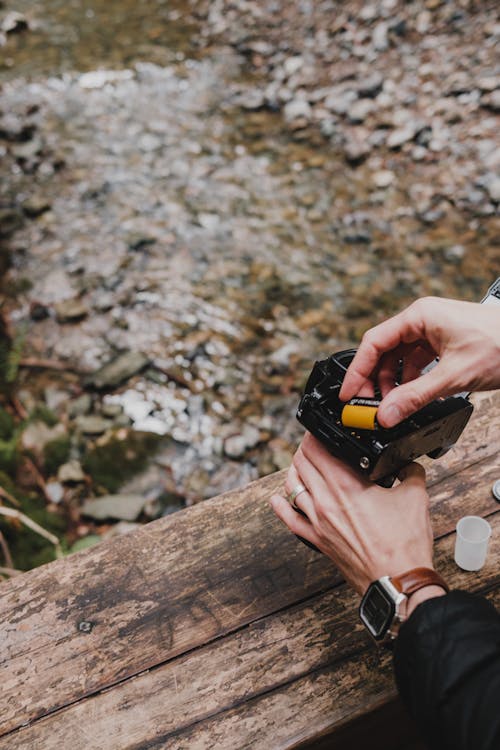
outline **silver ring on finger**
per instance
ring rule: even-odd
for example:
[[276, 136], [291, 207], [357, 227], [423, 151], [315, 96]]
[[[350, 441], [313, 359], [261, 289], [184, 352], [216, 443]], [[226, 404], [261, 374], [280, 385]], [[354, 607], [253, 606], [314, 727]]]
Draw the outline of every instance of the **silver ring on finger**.
[[294, 510], [297, 510], [296, 502], [296, 498], [302, 493], [308, 491], [306, 486], [302, 483], [298, 483], [288, 495], [287, 499], [289, 503]]

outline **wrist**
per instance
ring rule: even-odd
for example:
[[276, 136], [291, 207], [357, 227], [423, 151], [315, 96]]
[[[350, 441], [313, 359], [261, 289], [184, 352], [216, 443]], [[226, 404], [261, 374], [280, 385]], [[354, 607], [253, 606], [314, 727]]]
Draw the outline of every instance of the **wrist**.
[[413, 593], [409, 595], [406, 612], [406, 620], [410, 617], [412, 613], [420, 604], [429, 599], [445, 595], [447, 592], [441, 586], [433, 585], [429, 585], [419, 589]]

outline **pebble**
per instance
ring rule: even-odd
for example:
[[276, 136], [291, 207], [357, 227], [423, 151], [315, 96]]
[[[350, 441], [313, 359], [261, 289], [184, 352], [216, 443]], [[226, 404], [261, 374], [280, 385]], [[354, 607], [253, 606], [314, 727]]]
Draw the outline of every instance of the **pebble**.
[[285, 120], [288, 122], [303, 118], [309, 120], [312, 114], [312, 110], [308, 101], [304, 99], [293, 99], [287, 103], [284, 108], [284, 112]]
[[496, 203], [500, 203], [500, 177], [496, 177], [487, 183], [487, 191], [491, 200]]
[[74, 459], [67, 462], [59, 467], [57, 475], [58, 481], [63, 484], [76, 484], [85, 482], [86, 478], [79, 460]]
[[354, 124], [362, 123], [375, 109], [375, 105], [371, 99], [360, 99], [352, 103], [347, 111], [347, 115], [350, 121]]
[[50, 501], [55, 504], [59, 504], [62, 500], [64, 496], [64, 489], [61, 483], [57, 481], [51, 481], [46, 483], [45, 487], [45, 491], [47, 496]]
[[88, 310], [85, 304], [80, 299], [71, 299], [62, 301], [56, 304], [55, 307], [56, 318], [58, 322], [62, 324], [67, 323], [75, 323], [80, 321], [87, 316]]
[[392, 149], [398, 149], [406, 143], [413, 140], [416, 132], [414, 124], [408, 123], [406, 125], [391, 132], [387, 139], [387, 146]]
[[127, 494], [114, 494], [112, 495], [106, 495], [96, 499], [89, 499], [84, 502], [81, 509], [82, 515], [90, 517], [96, 520], [105, 520], [109, 518], [127, 521], [135, 521], [141, 513], [148, 498], [139, 495]]
[[149, 363], [148, 357], [139, 352], [127, 352], [120, 355], [100, 368], [86, 379], [86, 384], [100, 390], [103, 389], [116, 387], [144, 369]]
[[247, 450], [255, 447], [260, 440], [260, 430], [247, 423], [243, 428], [242, 433], [228, 437], [224, 442], [224, 451], [227, 456], [231, 458], [236, 459], [243, 457]]
[[75, 421], [78, 429], [85, 435], [94, 436], [98, 436], [103, 434], [111, 427], [112, 423], [108, 420], [96, 415], [91, 415], [87, 416], [78, 416]]
[[379, 188], [385, 188], [390, 186], [394, 182], [395, 176], [393, 171], [387, 170], [379, 170], [373, 174], [373, 181], [375, 185]]

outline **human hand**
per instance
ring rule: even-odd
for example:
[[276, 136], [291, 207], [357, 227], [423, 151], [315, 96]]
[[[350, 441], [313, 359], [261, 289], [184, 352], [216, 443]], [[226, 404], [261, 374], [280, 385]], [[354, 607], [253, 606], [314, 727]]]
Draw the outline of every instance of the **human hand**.
[[310, 433], [306, 433], [289, 470], [284, 490], [289, 494], [301, 481], [308, 489], [297, 496], [295, 503], [308, 517], [303, 517], [295, 511], [284, 497], [275, 494], [270, 501], [276, 514], [293, 533], [312, 543], [334, 562], [350, 585], [362, 595], [371, 582], [385, 575], [398, 575], [417, 567], [433, 568], [432, 558], [433, 538], [430, 520], [424, 468], [414, 462], [403, 469], [400, 475], [401, 483], [389, 489], [368, 482], [328, 452]]
[[[339, 396], [345, 402], [357, 394], [372, 395], [375, 382], [379, 385], [383, 398], [377, 413], [377, 419], [383, 427], [392, 427], [439, 396], [451, 395], [462, 391], [483, 390], [500, 387], [500, 308], [496, 305], [487, 305], [430, 297], [425, 297], [416, 301], [403, 311], [366, 332], [345, 376]], [[438, 355], [440, 362], [423, 376], [420, 371]], [[394, 387], [401, 359], [403, 361], [402, 384]]]

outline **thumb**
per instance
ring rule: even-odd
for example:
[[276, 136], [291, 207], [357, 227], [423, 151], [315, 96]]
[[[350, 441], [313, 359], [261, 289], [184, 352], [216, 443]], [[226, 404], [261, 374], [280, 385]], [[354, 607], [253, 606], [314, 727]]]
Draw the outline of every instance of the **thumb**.
[[377, 419], [383, 427], [392, 427], [404, 419], [425, 406], [437, 397], [448, 395], [456, 390], [452, 386], [450, 389], [451, 379], [440, 362], [436, 367], [425, 374], [392, 389], [382, 401], [377, 413]]

